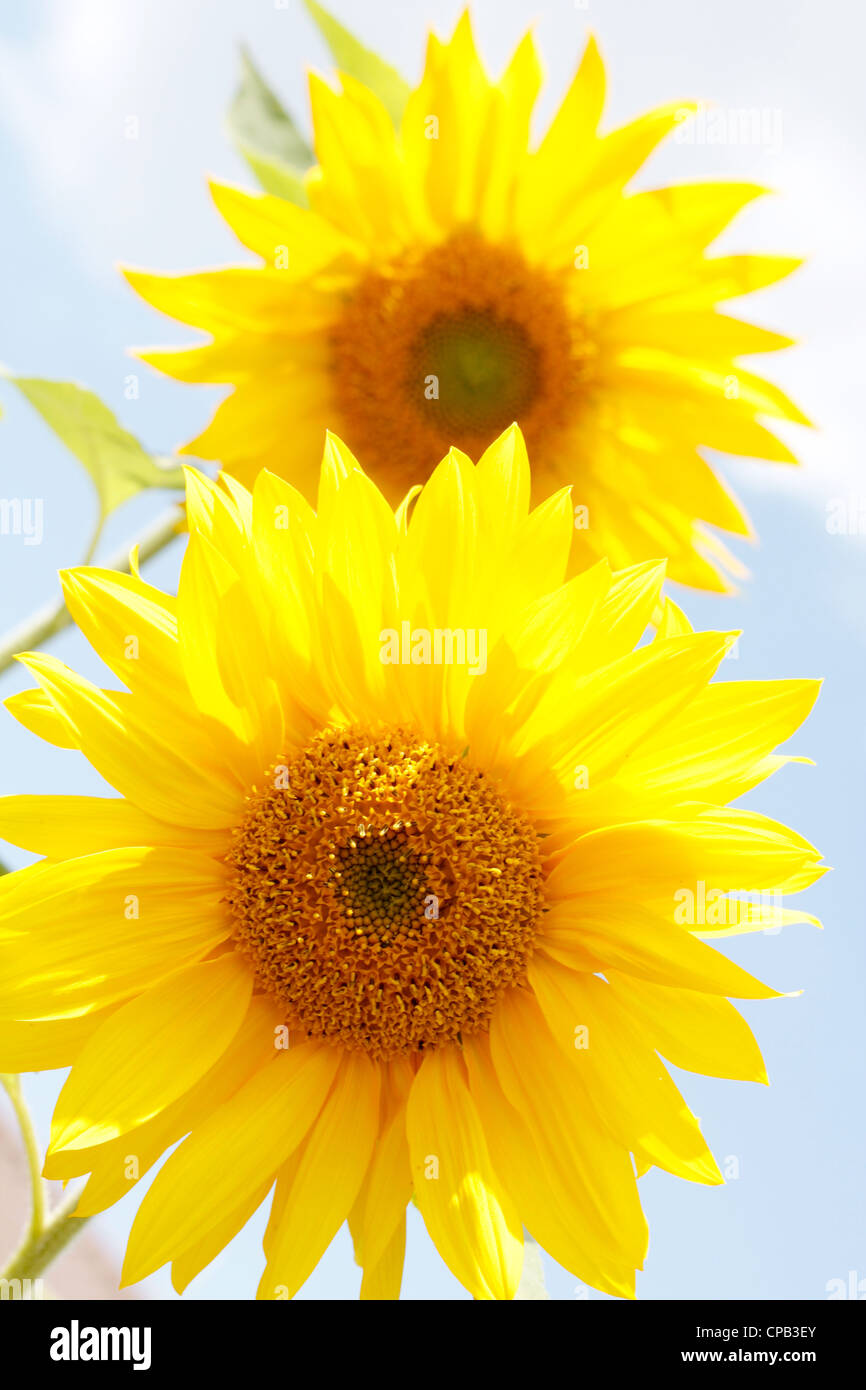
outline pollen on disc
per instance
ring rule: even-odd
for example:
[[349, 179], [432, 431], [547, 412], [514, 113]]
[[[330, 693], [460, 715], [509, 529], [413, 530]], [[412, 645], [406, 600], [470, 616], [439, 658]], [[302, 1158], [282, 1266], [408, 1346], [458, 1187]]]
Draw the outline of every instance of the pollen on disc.
[[459, 755], [401, 729], [328, 728], [317, 734], [303, 751], [275, 765], [251, 800], [228, 857], [232, 877], [228, 894], [235, 947], [251, 961], [258, 983], [284, 1010], [289, 1028], [382, 1058], [440, 1046], [487, 1027], [495, 1004], [505, 989], [522, 983], [544, 906], [539, 837], [529, 820], [510, 806], [493, 780]]

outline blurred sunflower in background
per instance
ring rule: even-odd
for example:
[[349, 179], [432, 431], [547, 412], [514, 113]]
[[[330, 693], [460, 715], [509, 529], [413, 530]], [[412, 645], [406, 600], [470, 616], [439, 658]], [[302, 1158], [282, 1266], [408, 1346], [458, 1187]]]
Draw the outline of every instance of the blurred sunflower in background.
[[[755, 1039], [727, 997], [768, 998], [777, 994], [700, 939], [812, 919], [779, 903], [822, 875], [818, 853], [797, 834], [755, 812], [724, 808], [788, 760], [772, 751], [801, 724], [818, 690], [811, 680], [709, 683], [734, 636], [693, 632], [670, 599], [651, 642], [635, 649], [658, 605], [664, 566], [649, 563], [614, 574], [604, 561], [567, 580], [574, 528], [567, 489], [531, 510], [531, 481], [521, 433], [511, 428], [476, 464], [455, 450], [435, 469], [412, 507], [393, 510], [339, 439], [328, 437], [315, 511], [286, 480], [263, 470], [250, 493], [232, 477], [188, 476], [189, 539], [176, 599], [133, 576], [90, 567], [64, 573], [66, 598], [79, 627], [126, 690], [100, 690], [49, 655], [21, 657], [40, 687], [7, 703], [28, 728], [87, 757], [119, 798], [13, 796], [0, 803], [0, 834], [46, 859], [0, 880], [0, 1070], [72, 1067], [55, 1110], [45, 1174], [55, 1179], [90, 1174], [78, 1213], [105, 1210], [181, 1138], [147, 1192], [132, 1227], [123, 1278], [133, 1283], [169, 1261], [181, 1291], [272, 1194], [260, 1298], [292, 1297], [348, 1217], [368, 1299], [399, 1295], [407, 1204], [413, 1195], [442, 1259], [475, 1298], [512, 1298], [520, 1278], [524, 1227], [564, 1266], [596, 1289], [631, 1298], [648, 1242], [635, 1179], [652, 1165], [699, 1183], [723, 1180], [698, 1126], [661, 1060], [718, 1077], [766, 1080]], [[701, 884], [726, 902], [723, 916], [682, 922], [675, 903]]]
[[773, 283], [800, 263], [787, 255], [706, 255], [706, 249], [744, 206], [765, 190], [746, 182], [702, 182], [631, 194], [626, 189], [656, 146], [694, 110], [682, 104], [663, 107], [603, 136], [598, 134], [605, 94], [605, 70], [592, 40], [565, 99], [536, 149], [530, 146], [530, 120], [542, 81], [532, 35], [522, 41], [498, 83], [486, 76], [465, 14], [448, 44], [430, 36], [424, 75], [399, 116], [362, 82], [343, 74], [338, 91], [313, 74], [310, 85], [316, 166], [305, 175], [305, 207], [276, 196], [213, 184], [216, 206], [261, 265], [176, 276], [127, 270], [129, 282], [152, 306], [212, 335], [205, 346], [143, 352], [144, 360], [179, 380], [233, 386], [208, 427], [183, 452], [219, 462], [245, 485], [265, 466], [313, 497], [325, 427], [335, 429], [360, 456], [393, 504], [455, 444], [476, 456], [513, 420], [522, 425], [533, 459], [537, 498], [571, 483], [582, 524], [577, 566], [605, 557], [617, 568], [665, 554], [671, 579], [723, 592], [744, 569], [708, 525], [742, 536], [752, 534], [741, 507], [698, 451], [703, 447], [790, 464], [796, 458], [758, 417], [809, 423], [780, 389], [738, 364], [740, 356], [785, 347], [792, 340], [717, 311], [718, 304]]

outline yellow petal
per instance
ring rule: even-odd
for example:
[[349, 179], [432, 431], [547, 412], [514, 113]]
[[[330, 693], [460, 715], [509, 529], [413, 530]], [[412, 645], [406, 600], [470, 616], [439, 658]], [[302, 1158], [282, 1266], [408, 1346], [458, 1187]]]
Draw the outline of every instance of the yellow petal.
[[43, 1171], [45, 1177], [64, 1180], [91, 1173], [76, 1207], [76, 1215], [85, 1216], [101, 1212], [125, 1195], [177, 1141], [200, 1124], [274, 1056], [275, 1029], [280, 1026], [280, 1016], [273, 1003], [263, 996], [254, 996], [241, 1025], [218, 1060], [191, 1088], [151, 1119], [111, 1141], [90, 1149], [69, 1149], [47, 1156]]
[[487, 141], [489, 156], [483, 184], [479, 191], [478, 224], [486, 236], [493, 240], [508, 236], [513, 229], [515, 198], [521, 175], [526, 165], [532, 115], [543, 81], [541, 61], [531, 30], [520, 42], [506, 70], [493, 92], [488, 121]]
[[228, 936], [231, 927], [222, 904], [225, 888], [224, 870], [216, 862], [190, 850], [146, 848], [115, 849], [58, 864], [42, 863], [0, 878], [0, 938], [4, 943], [0, 975], [0, 1018], [27, 1020], [72, 1018], [95, 1011], [141, 991], [171, 972], [207, 954]]
[[255, 610], [245, 595], [238, 575], [223, 552], [198, 528], [192, 532], [181, 572], [178, 599], [181, 659], [197, 709], [227, 730], [226, 755], [240, 783], [250, 785], [283, 751], [284, 726], [276, 687], [268, 668], [268, 652]]
[[781, 761], [771, 758], [772, 750], [789, 738], [806, 719], [821, 689], [819, 680], [719, 682], [700, 692], [672, 725], [655, 730], [630, 760], [625, 776], [629, 784], [658, 799], [675, 792], [681, 798], [724, 803], [736, 798], [778, 767]]
[[447, 1047], [425, 1056], [411, 1089], [407, 1113], [407, 1126], [416, 1198], [429, 1233], [450, 1269], [476, 1299], [512, 1299], [518, 1285], [524, 1256], [520, 1217], [492, 1165], [484, 1131], [467, 1083], [465, 1068], [457, 1049]]
[[393, 1301], [399, 1299], [402, 1280], [405, 1251], [406, 1224], [404, 1212], [380, 1259], [375, 1265], [365, 1268], [359, 1298], [363, 1301]]
[[123, 1270], [122, 1285], [134, 1283], [207, 1238], [212, 1229], [225, 1221], [226, 1213], [238, 1210], [276, 1171], [309, 1131], [332, 1084], [339, 1060], [338, 1049], [305, 1044], [278, 1055], [217, 1110], [173, 1153], [149, 1188], [132, 1227]]
[[722, 1176], [694, 1118], [657, 1056], [650, 1041], [641, 1034], [607, 982], [594, 975], [572, 971], [539, 955], [529, 965], [529, 979], [552, 1034], [572, 1075], [585, 1090], [586, 1103], [594, 1108], [598, 1120], [624, 1148], [677, 1176], [709, 1184], [722, 1183]]
[[179, 703], [188, 698], [181, 671], [177, 646], [177, 625], [174, 599], [133, 576], [94, 568], [61, 570], [61, 581], [67, 606], [75, 622], [104, 662], [131, 690], [154, 695], [163, 702], [173, 698]]
[[[744, 207], [768, 190], [752, 183], [706, 181], [677, 185], [632, 194], [611, 206], [595, 232], [592, 263], [596, 292], [612, 314], [624, 306], [646, 303], [668, 309], [667, 296], [699, 283], [704, 250]], [[638, 252], [638, 239], [644, 253]]]
[[264, 193], [254, 193], [212, 180], [210, 189], [215, 205], [242, 243], [275, 269], [276, 258], [282, 253], [289, 253], [279, 264], [280, 272], [294, 279], [306, 278], [353, 250], [352, 242], [341, 235], [333, 225], [309, 210], [300, 207], [283, 198]]
[[396, 248], [409, 233], [411, 225], [403, 191], [403, 182], [393, 123], [385, 107], [373, 92], [345, 74], [341, 74], [342, 91], [336, 92], [314, 73], [308, 78], [315, 147], [320, 167], [307, 178], [307, 189], [314, 212], [364, 248], [367, 253], [385, 253]]
[[[328, 376], [317, 368], [314, 361], [310, 370], [274, 368], [267, 373], [255, 370], [248, 381], [241, 377], [236, 383], [236, 389], [217, 408], [208, 426], [178, 452], [192, 457], [218, 460], [229, 466], [234, 475], [252, 487], [261, 467], [289, 476], [309, 494], [314, 495], [318, 460], [329, 419], [333, 418], [333, 387]], [[244, 465], [249, 471], [245, 477], [240, 470]]]
[[735, 639], [735, 634], [706, 633], [654, 642], [631, 655], [578, 680], [566, 669], [543, 695], [512, 741], [512, 752], [517, 761], [509, 780], [522, 804], [529, 812], [542, 813], [552, 799], [555, 804], [557, 786], [569, 790], [568, 810], [574, 800], [575, 768], [583, 769], [592, 787], [615, 775], [653, 731], [675, 721], [681, 711], [708, 682]]
[[16, 720], [37, 737], [64, 749], [78, 749], [79, 744], [76, 730], [58, 710], [42, 690], [24, 690], [4, 700], [5, 707]]
[[170, 824], [156, 819], [127, 801], [119, 798], [26, 795], [0, 797], [0, 835], [12, 843], [33, 853], [55, 859], [81, 857], [107, 849], [139, 845], [162, 846], [200, 850], [202, 854], [218, 859], [229, 846], [225, 832], [202, 830]]
[[199, 1238], [186, 1247], [172, 1260], [171, 1269], [172, 1285], [178, 1294], [182, 1294], [194, 1278], [216, 1258], [253, 1216], [265, 1200], [272, 1185], [271, 1175], [246, 1195], [243, 1201], [229, 1210]]
[[570, 250], [576, 242], [584, 242], [590, 233], [594, 236], [601, 221], [621, 200], [624, 189], [658, 145], [678, 124], [689, 103], [673, 103], [649, 112], [592, 143], [588, 157], [571, 162], [564, 176], [548, 193], [543, 203], [544, 225], [533, 230], [533, 251], [540, 258], [562, 250], [564, 240]]
[[525, 442], [518, 425], [512, 425], [479, 458], [476, 468], [476, 493], [480, 534], [484, 536], [486, 545], [502, 550], [507, 555], [528, 519], [531, 490], [531, 475]]
[[531, 162], [531, 170], [526, 197], [531, 195], [535, 183], [535, 196], [544, 196], [558, 179], [564, 166], [572, 170], [576, 159], [584, 167], [592, 156], [596, 136], [604, 105], [606, 80], [602, 59], [594, 36], [590, 36], [576, 74], [563, 101], [559, 107]]
[[766, 1069], [757, 1043], [746, 1021], [728, 1000], [698, 992], [662, 986], [616, 971], [610, 971], [607, 976], [610, 986], [653, 1047], [675, 1065], [686, 1070], [733, 1079], [767, 1083]]
[[591, 634], [593, 662], [598, 665], [607, 664], [631, 652], [645, 632], [659, 601], [666, 574], [665, 561], [652, 560], [615, 572], [607, 595], [597, 615], [597, 619]]
[[[497, 95], [484, 70], [475, 47], [468, 11], [463, 13], [449, 42], [444, 44], [430, 34], [424, 73], [420, 84], [409, 96], [401, 126], [401, 140], [407, 172], [416, 204], [425, 208], [435, 227], [441, 232], [477, 218], [488, 182], [493, 151], [492, 128], [498, 112]], [[430, 115], [437, 117], [436, 138], [430, 138]]]
[[376, 1267], [383, 1259], [399, 1227], [405, 1227], [405, 1210], [412, 1194], [412, 1180], [406, 1128], [406, 1104], [414, 1073], [408, 1059], [397, 1058], [382, 1068], [382, 1084], [380, 1129], [368, 1170], [349, 1220], [355, 1251], [356, 1262], [367, 1270]]
[[379, 1067], [360, 1052], [348, 1052], [342, 1057], [332, 1089], [306, 1140], [304, 1150], [287, 1195], [282, 1219], [276, 1231], [257, 1297], [265, 1299], [292, 1298], [306, 1280], [349, 1213], [365, 1175], [378, 1131], [379, 1109]]
[[777, 998], [779, 993], [700, 941], [685, 928], [651, 912], [638, 903], [621, 898], [612, 902], [588, 897], [558, 904], [545, 916], [543, 933], [538, 942], [543, 953], [578, 970], [615, 968], [656, 983], [695, 989], [718, 995], [746, 998]]
[[552, 869], [547, 880], [548, 899], [598, 893], [606, 894], [608, 902], [617, 901], [632, 891], [636, 900], [661, 908], [672, 921], [677, 905], [684, 901], [677, 891], [700, 883], [724, 893], [798, 891], [788, 882], [815, 882], [823, 873], [819, 853], [792, 830], [757, 814], [740, 810], [710, 808], [684, 820], [658, 820], [604, 828], [582, 835]]
[[0, 1071], [15, 1074], [32, 1071], [50, 1070], [70, 1066], [88, 1039], [107, 1015], [100, 1011], [78, 1017], [49, 1021], [26, 1021], [0, 1020]]
[[282, 270], [251, 267], [230, 267], [225, 269], [189, 274], [156, 274], [122, 267], [126, 281], [152, 306], [191, 326], [211, 332], [243, 330], [256, 333], [285, 331], [287, 323], [291, 322], [293, 291], [291, 280]]
[[323, 599], [321, 607], [323, 658], [329, 664], [331, 685], [347, 708], [353, 708], [361, 719], [380, 712], [387, 717], [385, 694], [386, 670], [380, 659], [380, 633], [397, 623], [394, 559], [399, 537], [395, 518], [380, 492], [358, 467], [353, 457], [330, 433], [326, 443], [318, 512], [319, 534], [315, 572]]
[[491, 1155], [517, 1205], [524, 1225], [557, 1262], [592, 1286], [615, 1296], [633, 1298], [635, 1293], [635, 1266], [608, 1235], [598, 1236], [585, 1191], [576, 1171], [560, 1149], [549, 1147], [542, 1136], [540, 1142], [504, 1094], [491, 1058], [489, 1039], [481, 1033], [463, 1042], [472, 1093], [490, 1146]]
[[522, 608], [489, 655], [484, 681], [475, 680], [468, 694], [465, 715], [465, 733], [475, 759], [485, 766], [496, 766], [506, 776], [513, 760], [513, 748], [528, 720], [563, 668], [579, 661], [578, 644], [610, 587], [610, 572], [606, 562], [601, 562], [542, 598]]
[[243, 809], [242, 787], [223, 769], [221, 777], [215, 765], [195, 764], [194, 755], [199, 741], [194, 708], [189, 708], [189, 741], [181, 745], [164, 743], [153, 720], [145, 719], [133, 696], [101, 691], [56, 660], [41, 653], [20, 658], [75, 732], [77, 744], [94, 767], [120, 792], [151, 815], [170, 822], [206, 828], [222, 828], [236, 823]]
[[212, 1067], [231, 1042], [248, 1007], [254, 979], [247, 963], [232, 950], [217, 959], [186, 966], [115, 1011], [88, 1040], [61, 1092], [53, 1119], [49, 1152], [85, 1148], [105, 1143], [153, 1118], [194, 1085]]
[[503, 1093], [527, 1126], [547, 1168], [553, 1169], [579, 1195], [585, 1218], [585, 1241], [601, 1269], [613, 1267], [641, 1268], [647, 1247], [647, 1229], [639, 1201], [631, 1161], [626, 1147], [613, 1141], [595, 1119], [579, 1074], [569, 1068], [548, 1028], [539, 1005], [528, 991], [512, 990], [499, 1001], [490, 1029], [490, 1055]]
[[[549, 592], [564, 581], [574, 534], [574, 517], [569, 489], [561, 488], [531, 512], [526, 527], [515, 548], [514, 555], [520, 554], [522, 562], [521, 567], [513, 566], [511, 584], [506, 581], [504, 601], [514, 602], [510, 596], [514, 589], [515, 569], [523, 570], [521, 588], [516, 591], [522, 594], [524, 600]], [[527, 590], [530, 578], [532, 587]]]
[[694, 631], [692, 626], [684, 612], [669, 596], [665, 596], [663, 603], [663, 609], [661, 619], [657, 631], [657, 638], [662, 639], [678, 636], [684, 636]]

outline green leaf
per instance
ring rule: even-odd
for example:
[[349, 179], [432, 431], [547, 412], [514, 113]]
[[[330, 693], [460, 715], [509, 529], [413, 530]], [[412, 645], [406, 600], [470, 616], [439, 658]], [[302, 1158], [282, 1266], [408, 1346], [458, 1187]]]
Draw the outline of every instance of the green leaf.
[[5, 373], [53, 431], [88, 471], [97, 489], [100, 505], [100, 528], [108, 515], [122, 503], [142, 490], [151, 487], [184, 489], [183, 470], [168, 460], [150, 455], [132, 434], [123, 429], [110, 409], [93, 393], [73, 383], [20, 377]]
[[314, 163], [314, 154], [290, 116], [261, 75], [247, 50], [241, 46], [241, 79], [228, 114], [228, 129], [237, 149], [247, 161], [264, 189], [303, 206], [308, 202], [301, 175]]
[[249, 149], [241, 148], [241, 152], [255, 175], [260, 185], [265, 192], [285, 199], [303, 207], [308, 206], [308, 198], [302, 176], [276, 161], [260, 155]]
[[361, 82], [376, 94], [384, 104], [396, 127], [400, 123], [410, 92], [410, 86], [393, 67], [375, 53], [365, 47], [358, 39], [315, 0], [304, 0], [305, 7], [323, 36], [340, 70]]

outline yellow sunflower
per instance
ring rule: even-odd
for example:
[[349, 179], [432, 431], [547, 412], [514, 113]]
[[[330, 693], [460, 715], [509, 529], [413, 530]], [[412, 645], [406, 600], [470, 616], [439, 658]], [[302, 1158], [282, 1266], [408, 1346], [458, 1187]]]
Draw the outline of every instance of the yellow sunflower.
[[660, 1060], [725, 1078], [766, 1079], [755, 1039], [726, 997], [769, 998], [776, 993], [700, 939], [810, 919], [779, 902], [821, 876], [818, 853], [797, 834], [755, 812], [724, 807], [788, 760], [771, 750], [799, 726], [817, 694], [815, 681], [710, 683], [733, 634], [694, 633], [669, 599], [652, 641], [634, 650], [658, 604], [664, 566], [651, 563], [613, 574], [605, 561], [566, 580], [573, 529], [567, 490], [530, 510], [530, 472], [520, 432], [512, 428], [475, 465], [452, 450], [408, 509], [393, 511], [339, 439], [328, 437], [316, 513], [288, 482], [264, 470], [250, 493], [226, 474], [218, 485], [190, 471], [187, 492], [190, 538], [175, 599], [134, 576], [88, 567], [65, 572], [65, 596], [78, 625], [126, 690], [100, 690], [49, 655], [21, 657], [42, 688], [8, 702], [25, 726], [86, 756], [121, 798], [14, 796], [0, 802], [0, 834], [46, 859], [0, 880], [0, 1071], [73, 1066], [57, 1102], [45, 1174], [64, 1179], [91, 1173], [78, 1212], [103, 1211], [186, 1134], [149, 1187], [132, 1228], [123, 1277], [133, 1283], [170, 1260], [175, 1287], [183, 1289], [273, 1192], [260, 1297], [292, 1297], [348, 1217], [367, 1298], [398, 1296], [408, 1200], [413, 1196], [442, 1258], [474, 1297], [511, 1298], [520, 1277], [524, 1226], [559, 1262], [596, 1289], [631, 1297], [648, 1241], [635, 1178], [652, 1165], [700, 1183], [723, 1181], [699, 1128]]
[[701, 182], [630, 194], [625, 190], [652, 151], [693, 109], [671, 104], [599, 136], [605, 83], [599, 51], [590, 40], [573, 84], [538, 148], [529, 147], [530, 120], [542, 77], [534, 41], [527, 35], [498, 83], [483, 71], [465, 15], [446, 45], [431, 35], [423, 79], [410, 96], [398, 131], [378, 96], [346, 75], [337, 91], [312, 74], [310, 89], [317, 166], [305, 177], [309, 206], [213, 184], [216, 206], [261, 265], [178, 275], [127, 271], [129, 282], [155, 307], [212, 335], [204, 347], [142, 352], [144, 360], [181, 381], [231, 384], [234, 389], [186, 453], [218, 461], [248, 486], [262, 466], [287, 478], [313, 499], [325, 427], [334, 428], [362, 458], [393, 504], [456, 443], [475, 457], [515, 419], [522, 426], [533, 461], [537, 501], [562, 484], [574, 484], [581, 538], [577, 564], [605, 557], [617, 568], [666, 554], [672, 579], [721, 591], [742, 568], [707, 524], [744, 536], [752, 534], [741, 508], [698, 451], [702, 446], [783, 463], [797, 460], [757, 417], [809, 422], [780, 390], [737, 363], [741, 356], [787, 346], [792, 340], [717, 311], [715, 305], [777, 281], [800, 262], [786, 256], [704, 254], [737, 212], [765, 190], [748, 183]]

